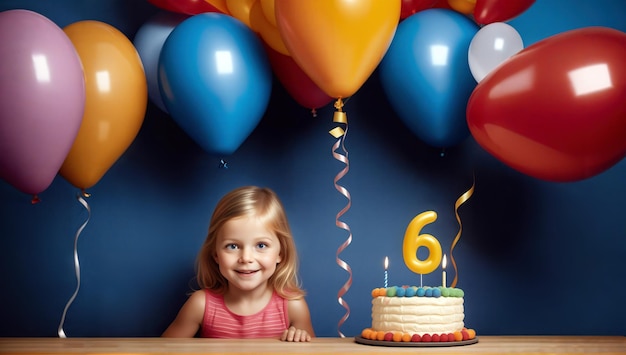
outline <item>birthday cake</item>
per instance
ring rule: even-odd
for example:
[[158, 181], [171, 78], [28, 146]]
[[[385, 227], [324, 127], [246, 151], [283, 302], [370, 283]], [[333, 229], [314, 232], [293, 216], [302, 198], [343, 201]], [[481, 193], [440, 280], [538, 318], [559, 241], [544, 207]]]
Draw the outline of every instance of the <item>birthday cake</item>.
[[[419, 275], [429, 274], [442, 265], [442, 282], [440, 287], [395, 286], [387, 287], [387, 275], [388, 259], [385, 257], [385, 287], [372, 290], [372, 322], [370, 327], [363, 330], [360, 337], [374, 343], [383, 342], [395, 342], [412, 343], [408, 346], [432, 346], [424, 343], [450, 343], [449, 345], [471, 344], [478, 341], [475, 330], [464, 327], [464, 291], [455, 287], [447, 287], [446, 275], [447, 257], [443, 255], [440, 243], [433, 235], [421, 233], [424, 226], [435, 221], [438, 215], [433, 211], [426, 211], [413, 218], [406, 230], [403, 242], [403, 259], [409, 269]], [[417, 257], [418, 249], [423, 247], [428, 250], [428, 257], [422, 260]], [[459, 234], [450, 249], [451, 253], [458, 238]], [[456, 287], [456, 277], [451, 285]], [[452, 262], [456, 269], [456, 265], [452, 257]], [[357, 336], [356, 342], [361, 342]]]
[[476, 335], [475, 330], [466, 328], [464, 322], [464, 293], [460, 288], [442, 287], [393, 286], [385, 288], [377, 288], [372, 291], [372, 326], [363, 330], [360, 336], [365, 339], [380, 341], [411, 342], [457, 342], [475, 339]]

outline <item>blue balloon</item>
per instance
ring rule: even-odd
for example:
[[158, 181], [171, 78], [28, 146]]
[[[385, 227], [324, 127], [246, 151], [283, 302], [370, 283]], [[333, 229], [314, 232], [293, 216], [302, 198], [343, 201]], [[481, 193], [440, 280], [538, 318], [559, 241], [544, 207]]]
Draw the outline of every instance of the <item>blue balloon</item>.
[[270, 65], [261, 41], [246, 25], [231, 16], [215, 13], [204, 13], [193, 16], [182, 22], [173, 30], [163, 45], [160, 56], [158, 77], [161, 96], [169, 113], [182, 129], [207, 152], [217, 155], [229, 155], [236, 151], [257, 126], [263, 116], [268, 105], [272, 86], [272, 74]]
[[151, 101], [163, 111], [167, 111], [161, 97], [158, 81], [158, 64], [161, 51], [164, 43], [169, 35], [177, 25], [190, 16], [166, 11], [161, 11], [151, 18], [139, 28], [134, 38], [133, 43], [142, 61], [146, 77], [148, 89], [148, 95]]
[[411, 15], [400, 23], [393, 40], [379, 67], [379, 75], [382, 87], [394, 111], [416, 136], [429, 145], [436, 147], [449, 147], [458, 144], [470, 135], [466, 120], [466, 105], [476, 83], [471, 73], [468, 62], [468, 51], [470, 43], [479, 28], [473, 21], [458, 12], [446, 9], [428, 9]]

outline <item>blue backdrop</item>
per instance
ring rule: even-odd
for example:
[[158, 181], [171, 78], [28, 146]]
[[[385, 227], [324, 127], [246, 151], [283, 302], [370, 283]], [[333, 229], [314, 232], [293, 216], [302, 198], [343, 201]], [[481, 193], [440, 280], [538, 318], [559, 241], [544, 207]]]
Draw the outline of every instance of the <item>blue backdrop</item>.
[[[375, 73], [344, 107], [351, 124], [346, 144], [351, 169], [340, 182], [352, 194], [352, 208], [343, 216], [353, 232], [353, 241], [340, 255], [353, 269], [353, 284], [344, 297], [351, 314], [340, 330], [351, 337], [370, 324], [370, 290], [383, 285], [383, 259], [390, 256], [389, 284], [419, 284], [419, 277], [407, 269], [402, 260], [402, 242], [407, 224], [418, 212], [436, 210], [440, 218], [428, 228], [447, 251], [459, 228], [454, 215], [454, 201], [476, 181], [476, 193], [459, 209], [464, 231], [454, 253], [459, 269], [459, 286], [466, 291], [466, 324], [482, 335], [515, 334], [595, 334], [626, 335], [625, 285], [623, 272], [626, 255], [626, 220], [624, 216], [626, 160], [590, 179], [572, 183], [554, 183], [537, 180], [510, 169], [482, 150], [471, 137], [444, 153], [421, 142], [408, 131], [387, 102]], [[337, 294], [349, 275], [335, 262], [336, 252], [349, 235], [335, 226], [335, 217], [347, 201], [333, 186], [333, 178], [345, 167], [331, 156], [332, 106], [320, 109], [317, 116], [295, 103], [275, 79], [269, 106], [260, 124], [236, 152], [227, 158], [228, 169], [219, 168], [220, 158], [203, 152], [164, 112], [150, 102], [143, 126], [134, 143], [90, 191], [91, 218], [78, 243], [82, 287], [68, 312], [64, 327], [67, 336], [157, 336], [165, 329], [185, 300], [194, 276], [193, 261], [206, 233], [213, 206], [224, 193], [239, 185], [252, 184], [275, 188], [286, 206], [301, 258], [301, 273], [317, 336], [338, 336], [338, 322], [346, 311], [337, 303]], [[62, 312], [76, 286], [73, 258], [74, 236], [88, 214], [76, 200], [77, 189], [59, 176], [41, 195], [42, 202], [31, 206], [31, 197], [0, 181], [0, 336], [56, 336]], [[527, 44], [570, 29], [599, 25], [626, 31], [626, 3], [622, 0], [577, 1], [541, 0], [511, 23]], [[113, 25], [132, 39], [138, 28], [159, 10], [144, 0], [86, 1], [2, 0], [0, 10], [27, 8], [45, 15], [61, 27], [85, 19], [99, 20]], [[441, 282], [439, 271], [424, 276], [425, 285]], [[448, 267], [448, 281], [455, 276]]]

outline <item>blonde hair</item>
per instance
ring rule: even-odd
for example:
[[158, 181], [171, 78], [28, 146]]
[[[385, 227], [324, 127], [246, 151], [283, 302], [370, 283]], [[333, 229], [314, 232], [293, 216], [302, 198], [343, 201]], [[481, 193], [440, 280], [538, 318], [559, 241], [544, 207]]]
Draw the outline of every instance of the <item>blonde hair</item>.
[[253, 216], [262, 220], [270, 230], [274, 231], [279, 240], [281, 249], [281, 261], [277, 266], [275, 273], [269, 278], [268, 282], [281, 297], [289, 299], [296, 299], [304, 296], [304, 292], [301, 288], [297, 273], [298, 265], [298, 257], [294, 242], [283, 205], [276, 194], [271, 189], [254, 186], [246, 186], [235, 189], [223, 196], [214, 209], [210, 222], [208, 234], [199, 252], [196, 263], [197, 273], [196, 277], [199, 286], [222, 294], [228, 289], [228, 282], [221, 274], [215, 261], [217, 237], [224, 224], [231, 219], [244, 216]]

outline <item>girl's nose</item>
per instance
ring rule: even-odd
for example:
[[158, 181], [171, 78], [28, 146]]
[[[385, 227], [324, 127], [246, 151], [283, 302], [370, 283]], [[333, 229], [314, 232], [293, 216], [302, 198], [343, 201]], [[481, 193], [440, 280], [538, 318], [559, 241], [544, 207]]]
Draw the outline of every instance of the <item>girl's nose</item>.
[[253, 261], [252, 251], [248, 248], [243, 248], [241, 251], [240, 258], [240, 262], [244, 263], [248, 263], [252, 261]]

